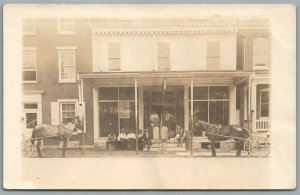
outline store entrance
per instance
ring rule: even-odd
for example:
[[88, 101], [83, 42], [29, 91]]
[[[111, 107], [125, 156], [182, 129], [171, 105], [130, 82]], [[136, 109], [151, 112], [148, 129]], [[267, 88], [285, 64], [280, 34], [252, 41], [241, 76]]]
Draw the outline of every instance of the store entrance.
[[166, 111], [174, 117], [174, 119], [170, 127], [169, 132], [169, 137], [174, 137], [175, 135], [176, 129], [176, 125], [182, 127], [183, 125], [183, 87], [179, 86], [169, 86], [165, 92], [165, 94], [163, 94], [163, 89], [160, 87], [150, 87], [144, 88], [144, 124], [145, 128], [149, 128], [150, 126], [150, 115], [154, 113], [156, 113], [159, 117], [161, 123], [163, 121], [162, 117], [164, 112]]

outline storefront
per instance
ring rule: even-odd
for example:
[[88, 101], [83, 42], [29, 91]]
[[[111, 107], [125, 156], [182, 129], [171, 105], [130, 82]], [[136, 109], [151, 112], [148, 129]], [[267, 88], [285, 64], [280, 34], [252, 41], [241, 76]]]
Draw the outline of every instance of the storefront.
[[170, 137], [175, 136], [175, 125], [179, 126], [186, 130], [193, 130], [195, 136], [201, 136], [201, 130], [191, 126], [191, 121], [203, 120], [210, 123], [225, 124], [236, 124], [236, 83], [249, 79], [252, 73], [248, 71], [208, 71], [186, 72], [169, 71], [167, 72], [112, 72], [90, 73], [81, 73], [79, 77], [83, 83], [86, 83], [93, 88], [94, 126], [94, 140], [106, 138], [109, 131], [113, 131], [118, 134], [122, 128], [127, 131], [140, 129], [144, 130], [150, 127], [150, 113], [156, 113], [161, 118], [162, 112], [167, 111], [174, 116], [174, 125], [169, 131]]

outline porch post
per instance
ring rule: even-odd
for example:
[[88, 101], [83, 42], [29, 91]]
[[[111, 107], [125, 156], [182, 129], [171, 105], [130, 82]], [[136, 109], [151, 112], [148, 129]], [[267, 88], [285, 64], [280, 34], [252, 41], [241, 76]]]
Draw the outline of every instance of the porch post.
[[99, 112], [98, 95], [98, 90], [97, 88], [93, 88], [93, 111], [94, 121], [93, 119], [94, 123], [94, 140], [99, 138], [100, 137], [99, 134]]
[[234, 85], [230, 85], [229, 88], [229, 124], [236, 124], [236, 86]]
[[256, 106], [257, 103], [256, 100], [257, 102], [256, 95], [257, 97], [256, 92], [257, 84], [254, 82], [252, 82], [251, 85], [251, 107], [252, 113], [251, 111], [252, 127], [252, 132], [256, 132], [256, 113], [257, 115], [256, 109], [257, 111]]
[[[84, 135], [86, 131], [85, 126], [87, 125], [84, 123], [83, 128], [84, 128], [82, 134], [82, 144], [83, 154], [85, 154], [85, 140]], [[83, 87], [83, 81], [82, 77], [80, 81], [81, 91], [81, 99], [80, 103], [84, 102]], [[85, 116], [84, 115], [81, 119], [83, 123], [84, 121], [85, 123], [84, 118]]]
[[189, 130], [189, 103], [188, 96], [189, 94], [188, 87], [186, 84], [184, 87], [184, 130]]
[[143, 99], [144, 101], [143, 94], [143, 86], [140, 86], [139, 89], [139, 95], [138, 93], [139, 99], [139, 110], [138, 108], [139, 112], [139, 129], [144, 129], [144, 103]]
[[135, 121], [136, 125], [135, 123], [136, 133], [135, 131], [136, 137], [136, 156], [138, 153], [138, 117], [137, 102], [137, 94], [138, 96], [137, 91], [137, 78], [135, 78]]
[[194, 128], [193, 109], [193, 79], [191, 79], [191, 155], [193, 155], [193, 136]]

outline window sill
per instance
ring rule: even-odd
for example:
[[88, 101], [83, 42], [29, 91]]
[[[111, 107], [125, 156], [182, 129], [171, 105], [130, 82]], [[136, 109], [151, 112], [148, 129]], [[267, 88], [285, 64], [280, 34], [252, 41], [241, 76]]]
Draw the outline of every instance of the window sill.
[[57, 32], [57, 35], [75, 35], [75, 32]]
[[37, 84], [39, 82], [35, 81], [22, 81], [23, 84]]
[[76, 83], [76, 80], [71, 80], [73, 81], [58, 81], [58, 83], [63, 84], [72, 84]]

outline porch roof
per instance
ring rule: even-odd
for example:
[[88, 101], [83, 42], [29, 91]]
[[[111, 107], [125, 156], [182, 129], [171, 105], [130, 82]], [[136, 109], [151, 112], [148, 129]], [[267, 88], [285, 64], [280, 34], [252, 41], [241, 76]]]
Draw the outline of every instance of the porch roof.
[[236, 84], [243, 80], [250, 77], [253, 73], [253, 71], [235, 70], [225, 70], [220, 71], [152, 71], [130, 72], [119, 71], [117, 72], [80, 72], [78, 77], [89, 84], [94, 87], [109, 86], [134, 86], [135, 77], [139, 86], [161, 85], [166, 79], [167, 85], [189, 85], [192, 78], [195, 85], [223, 85]]

